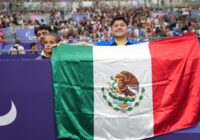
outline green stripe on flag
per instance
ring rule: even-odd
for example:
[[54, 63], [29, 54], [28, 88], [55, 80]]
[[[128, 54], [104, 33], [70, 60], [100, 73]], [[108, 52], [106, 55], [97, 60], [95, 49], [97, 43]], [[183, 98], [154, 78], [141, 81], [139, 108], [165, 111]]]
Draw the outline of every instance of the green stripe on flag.
[[93, 92], [94, 94], [93, 81], [93, 48], [90, 46], [78, 46], [66, 45], [62, 45], [53, 49], [52, 63], [53, 75], [53, 81], [55, 100], [55, 108], [56, 122], [58, 137], [61, 138], [85, 139], [93, 139], [94, 129], [94, 108], [93, 103], [94, 97]]

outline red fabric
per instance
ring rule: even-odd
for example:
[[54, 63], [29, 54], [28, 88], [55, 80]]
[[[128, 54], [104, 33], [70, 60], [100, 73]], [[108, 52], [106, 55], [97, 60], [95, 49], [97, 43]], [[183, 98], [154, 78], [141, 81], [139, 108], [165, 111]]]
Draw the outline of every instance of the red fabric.
[[5, 43], [5, 34], [1, 28], [0, 30], [0, 42], [2, 45], [3, 47]]
[[154, 135], [158, 135], [168, 133], [177, 130], [190, 127], [195, 125], [198, 121], [200, 114], [200, 52], [200, 48], [197, 37], [193, 34], [188, 34], [183, 36], [166, 39], [149, 43], [150, 52], [152, 57], [152, 84], [153, 102], [154, 124]]

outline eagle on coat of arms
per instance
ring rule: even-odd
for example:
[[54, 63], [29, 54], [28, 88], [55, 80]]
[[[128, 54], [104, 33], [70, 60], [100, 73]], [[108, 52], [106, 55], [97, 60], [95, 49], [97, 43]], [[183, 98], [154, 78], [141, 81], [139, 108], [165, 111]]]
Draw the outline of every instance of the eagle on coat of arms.
[[114, 109], [114, 110], [119, 111], [123, 113], [125, 113], [128, 111], [130, 111], [134, 109], [132, 108], [139, 106], [140, 103], [143, 98], [143, 93], [144, 95], [145, 89], [143, 88], [139, 88], [139, 83], [136, 77], [131, 73], [127, 71], [123, 71], [113, 76], [115, 77], [111, 76], [111, 78], [112, 82], [108, 82], [109, 88], [104, 88], [104, 86], [101, 90], [103, 94], [103, 98], [107, 101], [108, 105]]

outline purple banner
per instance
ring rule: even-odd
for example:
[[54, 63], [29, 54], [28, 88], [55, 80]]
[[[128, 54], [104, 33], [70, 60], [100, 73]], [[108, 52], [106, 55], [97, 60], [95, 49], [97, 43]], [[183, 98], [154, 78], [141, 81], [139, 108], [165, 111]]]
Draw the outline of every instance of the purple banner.
[[51, 65], [49, 62], [43, 61], [1, 61], [0, 64], [1, 69], [0, 74], [0, 94], [0, 139], [3, 140], [56, 140], [53, 107], [53, 94], [51, 82]]
[[34, 33], [34, 29], [32, 28], [28, 29], [17, 29], [16, 32], [16, 39], [22, 40], [20, 41], [22, 42], [36, 42], [36, 37]]
[[[3, 140], [57, 140], [56, 135], [53, 104], [52, 77], [51, 73], [51, 65], [50, 61], [35, 61], [37, 60], [17, 61], [12, 60], [10, 61], [0, 61], [0, 99], [0, 139]], [[152, 138], [150, 139], [155, 140], [174, 140], [178, 139], [185, 140], [191, 139], [192, 140], [199, 140], [200, 136], [200, 123], [196, 127], [158, 137]]]

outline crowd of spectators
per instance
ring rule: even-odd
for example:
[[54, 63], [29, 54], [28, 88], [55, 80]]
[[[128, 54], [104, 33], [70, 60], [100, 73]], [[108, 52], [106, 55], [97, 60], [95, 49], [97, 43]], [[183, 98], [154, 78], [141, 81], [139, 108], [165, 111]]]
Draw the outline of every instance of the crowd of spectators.
[[[129, 32], [128, 37], [135, 39], [137, 41], [143, 41], [156, 40], [154, 39], [169, 37], [181, 35], [189, 32], [193, 32], [200, 36], [200, 24], [197, 18], [191, 15], [193, 10], [200, 10], [200, 6], [190, 6], [186, 7], [176, 7], [163, 10], [148, 7], [132, 8], [111, 8], [113, 9], [105, 8], [100, 9], [88, 8], [78, 8], [70, 13], [66, 14], [61, 10], [57, 10], [39, 11], [44, 14], [48, 12], [49, 16], [49, 20], [48, 23], [43, 19], [33, 21], [28, 18], [24, 16], [24, 11], [19, 11], [13, 14], [5, 14], [4, 12], [0, 12], [0, 29], [3, 28], [14, 25], [25, 26], [30, 28], [38, 26], [44, 24], [49, 24], [53, 31], [59, 35], [61, 39], [69, 43], [73, 43], [79, 41], [92, 42], [96, 42], [100, 40], [107, 40], [111, 35], [110, 22], [113, 16], [118, 15], [122, 15], [128, 19], [129, 23]], [[74, 13], [79, 14], [84, 14], [89, 15], [78, 21], [70, 16]]]

